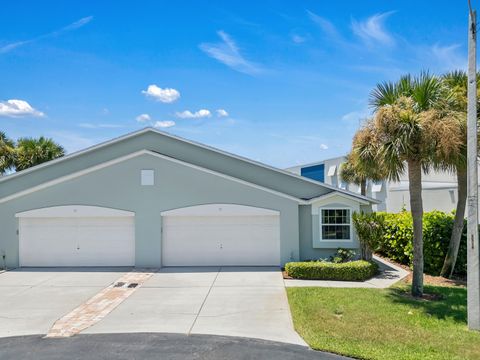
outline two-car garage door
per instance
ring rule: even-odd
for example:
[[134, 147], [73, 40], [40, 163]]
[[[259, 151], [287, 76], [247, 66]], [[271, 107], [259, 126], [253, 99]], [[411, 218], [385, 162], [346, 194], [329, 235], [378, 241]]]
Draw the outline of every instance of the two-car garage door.
[[[153, 237], [143, 245], [158, 250], [157, 244], [161, 241], [161, 252], [158, 256], [162, 266], [254, 265], [280, 265], [280, 247], [279, 212], [244, 206], [225, 204], [216, 204], [189, 207], [165, 212], [159, 215], [159, 222], [150, 226], [160, 226], [160, 217], [162, 221], [162, 238]], [[20, 266], [143, 266], [135, 263], [135, 214], [131, 212], [90, 206], [58, 206], [58, 207], [39, 209], [17, 214], [19, 218], [19, 258]]]

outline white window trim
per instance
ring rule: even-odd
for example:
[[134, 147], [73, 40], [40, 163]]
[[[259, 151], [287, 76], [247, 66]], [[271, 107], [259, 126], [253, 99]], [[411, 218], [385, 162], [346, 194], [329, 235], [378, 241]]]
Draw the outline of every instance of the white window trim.
[[[319, 208], [319, 237], [321, 242], [345, 242], [345, 243], [354, 241], [353, 240], [353, 233], [352, 212], [352, 208], [347, 206], [324, 206]], [[350, 238], [348, 239], [323, 239], [323, 235], [322, 228], [323, 225], [348, 225], [350, 228]], [[323, 218], [322, 214], [323, 210], [348, 210], [349, 212], [350, 224], [324, 224], [323, 222]]]

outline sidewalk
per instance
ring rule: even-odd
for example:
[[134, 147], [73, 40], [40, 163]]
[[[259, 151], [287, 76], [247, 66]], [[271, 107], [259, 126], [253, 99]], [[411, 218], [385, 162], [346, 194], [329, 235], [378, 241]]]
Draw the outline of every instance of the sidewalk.
[[387, 288], [406, 277], [409, 273], [405, 270], [382, 259], [374, 255], [373, 258], [379, 265], [379, 274], [376, 276], [364, 282], [342, 281], [318, 280], [284, 279], [285, 287], [325, 287], [348, 288], [376, 288], [380, 289]]

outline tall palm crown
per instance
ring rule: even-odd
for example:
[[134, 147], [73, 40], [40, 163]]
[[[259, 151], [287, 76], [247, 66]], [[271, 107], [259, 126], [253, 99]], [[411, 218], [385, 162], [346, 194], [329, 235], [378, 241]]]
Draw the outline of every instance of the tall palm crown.
[[17, 141], [17, 146], [15, 164], [16, 171], [19, 171], [54, 159], [63, 156], [65, 152], [63, 147], [56, 143], [52, 139], [41, 137], [37, 139], [33, 138], [22, 138]]
[[440, 78], [431, 75], [423, 72], [419, 77], [404, 76], [396, 83], [387, 83], [379, 84], [376, 89], [372, 92], [370, 102], [375, 110], [374, 125], [379, 140], [382, 145], [379, 149], [382, 161], [387, 169], [388, 177], [392, 180], [397, 180], [404, 171], [407, 160], [419, 161], [424, 171], [428, 171], [432, 167], [447, 157], [458, 153], [458, 149], [463, 143], [462, 135], [458, 128], [460, 123], [458, 115], [453, 109], [443, 106], [451, 97]]
[[13, 168], [14, 164], [15, 154], [15, 145], [14, 141], [8, 138], [4, 132], [0, 131], [0, 175], [5, 174], [9, 169]]
[[[461, 144], [454, 144], [459, 147], [457, 152], [452, 151], [447, 154], [444, 154], [442, 159], [437, 160], [437, 163], [443, 161], [443, 168], [451, 169], [452, 168], [457, 169], [461, 168], [466, 170], [467, 160], [467, 150], [466, 146], [467, 142], [467, 120], [466, 116], [467, 112], [467, 94], [468, 80], [466, 72], [459, 70], [448, 73], [442, 76], [442, 81], [447, 95], [440, 104], [446, 111], [456, 115], [458, 127], [456, 132], [456, 136], [461, 136], [463, 140]], [[447, 147], [450, 142], [450, 136], [444, 140], [443, 147]]]

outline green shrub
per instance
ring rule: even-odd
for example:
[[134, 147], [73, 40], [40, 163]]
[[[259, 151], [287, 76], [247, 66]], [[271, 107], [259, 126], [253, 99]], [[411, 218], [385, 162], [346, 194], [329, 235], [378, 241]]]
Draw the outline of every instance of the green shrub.
[[[424, 273], [437, 276], [440, 272], [447, 252], [454, 220], [454, 215], [445, 213], [440, 211], [433, 211], [424, 213], [423, 224], [424, 258]], [[378, 250], [379, 253], [388, 257], [402, 264], [411, 266], [413, 257], [413, 229], [411, 212], [403, 211], [395, 214], [389, 213], [384, 213], [384, 235]], [[461, 276], [466, 275], [466, 226], [462, 237], [454, 273]]]
[[285, 265], [285, 270], [289, 277], [298, 279], [321, 280], [355, 281], [363, 281], [368, 279], [375, 275], [378, 271], [378, 267], [377, 263], [361, 260], [342, 263], [334, 263], [322, 261], [302, 262], [290, 262]]

